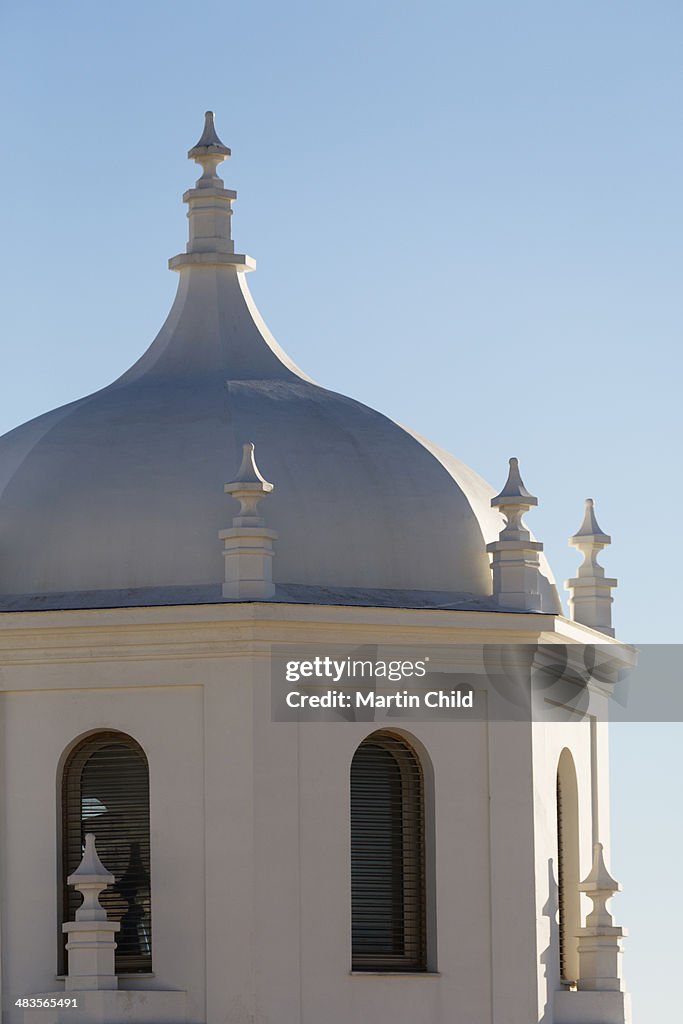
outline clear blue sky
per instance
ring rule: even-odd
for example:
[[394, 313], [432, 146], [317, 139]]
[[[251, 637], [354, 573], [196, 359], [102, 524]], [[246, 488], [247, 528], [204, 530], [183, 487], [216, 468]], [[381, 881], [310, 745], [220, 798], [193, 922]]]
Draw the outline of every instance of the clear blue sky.
[[[259, 260], [250, 282], [266, 320], [288, 352], [319, 382], [363, 400], [441, 443], [498, 486], [514, 453], [541, 506], [528, 517], [562, 582], [578, 563], [565, 538], [579, 526], [585, 496], [596, 498], [599, 522], [615, 539], [603, 562], [620, 581], [614, 613], [620, 636], [635, 643], [680, 641], [680, 438], [683, 133], [681, 129], [683, 9], [679, 2], [412, 2], [397, 0], [281, 3], [72, 2], [4, 4], [0, 13], [0, 101], [2, 105], [3, 289], [1, 430], [106, 384], [141, 354], [165, 316], [177, 284], [165, 261], [185, 246], [186, 224], [179, 197], [196, 177], [184, 154], [200, 135], [203, 110], [214, 108], [220, 133], [234, 153], [224, 177], [240, 193], [234, 223], [237, 246]], [[652, 871], [672, 877], [683, 841], [678, 807], [682, 727], [619, 726], [613, 737], [615, 872], [627, 889], [613, 909], [632, 930], [626, 969], [641, 1023], [673, 1009], [659, 987], [678, 975], [676, 910], [653, 890]]]

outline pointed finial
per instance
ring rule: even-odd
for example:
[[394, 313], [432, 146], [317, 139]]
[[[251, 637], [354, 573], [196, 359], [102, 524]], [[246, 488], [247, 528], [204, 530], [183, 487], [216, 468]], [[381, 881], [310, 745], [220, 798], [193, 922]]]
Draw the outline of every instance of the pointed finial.
[[115, 882], [115, 877], [104, 867], [97, 853], [95, 842], [96, 838], [94, 834], [88, 833], [85, 837], [85, 849], [81, 862], [76, 870], [68, 877], [67, 882], [83, 895], [83, 903], [76, 912], [76, 921], [107, 920], [106, 912], [99, 903], [99, 893]]
[[622, 942], [627, 933], [622, 927], [615, 925], [612, 914], [607, 908], [607, 903], [613, 895], [621, 890], [621, 886], [610, 876], [605, 863], [603, 846], [599, 842], [594, 844], [592, 866], [589, 875], [578, 886], [579, 891], [586, 894], [592, 900], [593, 908], [586, 916], [585, 923], [578, 933], [579, 973], [578, 986], [579, 992], [599, 992], [602, 998], [600, 1005], [605, 1007], [605, 1016], [599, 1018], [620, 1021], [630, 1021], [630, 1014], [626, 1012], [628, 999], [625, 995], [622, 972]]
[[240, 502], [240, 509], [238, 515], [233, 518], [233, 526], [240, 526], [263, 525], [264, 521], [257, 513], [257, 504], [274, 489], [272, 484], [265, 480], [258, 468], [255, 461], [255, 446], [251, 441], [242, 445], [242, 460], [235, 479], [224, 486], [224, 492], [230, 494]]
[[213, 111], [206, 111], [203, 133], [197, 143], [188, 152], [189, 159], [195, 159], [199, 156], [205, 155], [207, 151], [218, 152], [228, 158], [231, 154], [231, 150], [225, 146], [218, 136], [215, 128], [214, 115]]
[[528, 491], [521, 477], [518, 458], [512, 457], [509, 461], [509, 473], [505, 484], [500, 493], [491, 499], [491, 506], [500, 510], [506, 518], [507, 523], [500, 535], [500, 540], [527, 540], [531, 537], [522, 520], [523, 514], [531, 508], [538, 505], [538, 499]]
[[223, 188], [223, 182], [217, 173], [217, 167], [232, 154], [230, 149], [224, 145], [216, 133], [213, 112], [208, 110], [205, 114], [204, 130], [197, 144], [188, 151], [188, 157], [201, 166], [203, 172], [196, 184], [196, 188]]
[[579, 550], [583, 557], [583, 561], [579, 567], [576, 577], [566, 581], [565, 586], [569, 593], [569, 603], [571, 615], [573, 620], [610, 636], [614, 636], [611, 607], [613, 602], [611, 590], [617, 586], [617, 580], [605, 577], [605, 569], [596, 561], [600, 552], [611, 543], [611, 537], [602, 531], [596, 519], [594, 501], [589, 497], [585, 502], [584, 518], [577, 532], [569, 538], [569, 545]]
[[265, 520], [257, 513], [257, 505], [275, 488], [261, 474], [255, 460], [255, 446], [251, 441], [242, 445], [242, 460], [235, 479], [224, 487], [225, 491], [240, 502], [239, 512], [233, 519], [231, 528], [219, 532], [219, 538], [224, 541], [225, 579], [222, 590], [224, 598], [232, 600], [270, 600], [275, 594], [275, 587], [272, 581], [273, 541], [277, 538], [277, 533], [265, 527]]
[[67, 879], [68, 884], [76, 886], [92, 879], [111, 879], [105, 884], [112, 884], [115, 876], [108, 872], [100, 860], [96, 847], [96, 836], [92, 833], [87, 833], [85, 837], [85, 847], [82, 859], [77, 869]]
[[491, 500], [491, 507], [503, 507], [514, 503], [509, 499], [516, 499], [520, 498], [524, 499], [524, 504], [529, 508], [538, 504], [538, 499], [529, 492], [525, 486], [521, 477], [519, 466], [519, 460], [515, 457], [509, 458], [509, 473], [505, 484], [501, 492]]
[[572, 541], [586, 539], [590, 537], [595, 541], [599, 541], [603, 547], [611, 544], [611, 537], [602, 531], [597, 522], [594, 509], [594, 500], [588, 497], [585, 501], [585, 510], [583, 520], [579, 529], [570, 539], [569, 543], [572, 545]]
[[85, 850], [79, 867], [66, 879], [83, 897], [83, 902], [75, 914], [75, 920], [65, 922], [62, 926], [62, 932], [67, 935], [68, 971], [65, 980], [65, 991], [102, 990], [113, 990], [118, 988], [118, 981], [115, 971], [115, 934], [121, 930], [121, 924], [117, 921], [108, 920], [106, 911], [99, 902], [99, 894], [115, 881], [115, 877], [104, 867], [97, 853], [94, 834], [88, 833], [85, 837]]
[[605, 864], [603, 843], [598, 842], [593, 845], [593, 859], [590, 873], [579, 886], [579, 890], [588, 894], [600, 893], [605, 895], [605, 900], [616, 893], [621, 891], [622, 887], [610, 874]]
[[[267, 493], [273, 490], [273, 485], [265, 480], [258, 468], [255, 461], [255, 446], [253, 442], [248, 442], [243, 444], [242, 449], [242, 460], [235, 479], [233, 483], [226, 485], [226, 493], [233, 493], [236, 483], [243, 483], [263, 485], [263, 491]], [[227, 491], [228, 486], [233, 490]]]
[[487, 545], [487, 551], [492, 555], [493, 595], [500, 606], [527, 612], [541, 610], [539, 555], [543, 548], [542, 543], [531, 540], [531, 535], [522, 518], [525, 512], [538, 504], [538, 499], [527, 490], [521, 477], [518, 459], [512, 456], [509, 460], [509, 473], [502, 491], [491, 500], [491, 507], [498, 508], [505, 518], [505, 525], [501, 531], [498, 540]]
[[183, 201], [188, 204], [189, 239], [185, 252], [169, 259], [169, 269], [181, 271], [189, 267], [230, 267], [241, 273], [255, 269], [255, 262], [251, 257], [236, 253], [231, 233], [232, 203], [237, 199], [237, 192], [227, 188], [217, 173], [218, 166], [231, 155], [230, 149], [223, 144], [216, 132], [213, 111], [206, 111], [203, 133], [196, 145], [188, 151], [188, 157], [196, 162], [203, 170], [194, 187], [184, 192]]

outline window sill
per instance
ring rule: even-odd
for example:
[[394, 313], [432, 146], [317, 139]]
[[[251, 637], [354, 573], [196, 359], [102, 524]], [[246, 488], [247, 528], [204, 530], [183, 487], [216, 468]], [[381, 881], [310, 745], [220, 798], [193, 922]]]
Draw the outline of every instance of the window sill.
[[[141, 972], [136, 972], [132, 973], [121, 973], [116, 975], [116, 978], [120, 980], [134, 980], [136, 979], [145, 980], [156, 977], [155, 976], [154, 972], [149, 972], [145, 973]], [[67, 976], [63, 974], [59, 974], [55, 976], [57, 981], [65, 981]]]
[[350, 970], [349, 975], [356, 977], [393, 977], [432, 978], [441, 977], [441, 972], [435, 971], [404, 971], [382, 970]]

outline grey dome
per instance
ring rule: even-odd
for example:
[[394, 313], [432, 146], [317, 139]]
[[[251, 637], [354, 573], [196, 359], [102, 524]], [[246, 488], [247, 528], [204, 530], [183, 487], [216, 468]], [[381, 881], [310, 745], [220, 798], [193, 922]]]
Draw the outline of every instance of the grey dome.
[[[494, 491], [467, 467], [376, 411], [312, 383], [280, 350], [260, 318], [246, 285], [247, 258], [234, 255], [214, 222], [212, 248], [191, 237], [188, 253], [170, 262], [181, 272], [177, 298], [160, 333], [143, 357], [121, 378], [97, 393], [41, 416], [0, 438], [0, 591], [5, 595], [79, 595], [86, 607], [97, 593], [148, 591], [185, 593], [184, 601], [196, 599], [222, 581], [223, 557], [217, 533], [230, 524], [236, 505], [222, 490], [239, 466], [243, 442], [254, 441], [259, 468], [276, 487], [262, 507], [268, 526], [278, 531], [272, 575], [282, 594], [350, 591], [436, 592], [455, 601], [486, 605], [492, 591], [487, 542], [496, 539], [503, 520], [489, 505]], [[210, 189], [189, 191], [191, 230], [193, 206], [217, 189], [214, 178]], [[545, 611], [558, 611], [556, 589], [549, 583], [543, 598]]]

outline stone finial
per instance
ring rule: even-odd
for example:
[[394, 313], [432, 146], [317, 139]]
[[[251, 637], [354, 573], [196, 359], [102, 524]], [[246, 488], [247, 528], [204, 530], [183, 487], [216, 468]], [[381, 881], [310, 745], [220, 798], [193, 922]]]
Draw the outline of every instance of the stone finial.
[[519, 466], [519, 460], [512, 456], [509, 460], [509, 471], [507, 480], [502, 490], [491, 502], [492, 507], [513, 507], [523, 498], [522, 504], [527, 508], [538, 505], [538, 499], [527, 490], [521, 477]]
[[230, 149], [221, 141], [216, 132], [213, 111], [206, 111], [203, 133], [196, 144], [188, 152], [188, 157], [196, 162], [203, 171], [194, 188], [184, 192], [183, 201], [188, 204], [189, 240], [185, 252], [169, 260], [170, 270], [181, 270], [187, 267], [230, 267], [240, 272], [247, 272], [255, 268], [255, 261], [246, 255], [235, 253], [231, 232], [232, 204], [237, 198], [235, 190], [227, 189], [216, 171], [220, 164], [231, 155]]
[[230, 156], [231, 152], [229, 148], [225, 146], [218, 136], [215, 128], [214, 111], [206, 111], [204, 117], [205, 118], [203, 132], [199, 140], [188, 152], [188, 158], [194, 159], [208, 152], [219, 152], [225, 156]]
[[541, 609], [539, 554], [543, 547], [542, 543], [533, 541], [522, 519], [524, 513], [538, 504], [538, 499], [529, 492], [522, 481], [517, 458], [509, 459], [509, 474], [502, 491], [491, 500], [491, 506], [500, 510], [506, 521], [498, 540], [487, 545], [487, 551], [492, 555], [493, 595], [500, 606], [516, 610], [537, 611]]
[[597, 545], [597, 551], [611, 543], [611, 537], [603, 532], [599, 526], [595, 514], [595, 504], [593, 498], [587, 498], [585, 502], [584, 515], [583, 521], [579, 529], [570, 539], [570, 543], [577, 547], [582, 548], [586, 541], [592, 542], [592, 545]]
[[68, 883], [83, 895], [83, 902], [76, 912], [74, 921], [63, 924], [63, 932], [67, 935], [68, 971], [65, 982], [65, 990], [109, 990], [118, 988], [114, 957], [116, 946], [114, 936], [120, 929], [120, 923], [107, 920], [106, 912], [99, 902], [99, 894], [116, 880], [104, 866], [97, 853], [94, 834], [88, 833], [85, 838], [85, 851], [80, 865], [67, 879]]
[[250, 442], [243, 445], [242, 461], [235, 479], [224, 486], [224, 491], [240, 502], [240, 508], [231, 528], [219, 532], [219, 538], [224, 541], [225, 579], [223, 586], [223, 597], [233, 600], [268, 600], [274, 596], [275, 588], [272, 579], [273, 540], [277, 538], [277, 532], [265, 528], [265, 521], [258, 512], [257, 505], [275, 489], [261, 474], [255, 462], [255, 445]]
[[263, 498], [273, 491], [273, 485], [264, 479], [257, 466], [254, 457], [255, 445], [250, 442], [244, 444], [242, 460], [234, 481], [225, 485], [224, 492], [230, 494], [240, 502], [240, 510], [238, 515], [233, 518], [233, 526], [250, 526], [263, 525], [265, 520], [257, 514], [257, 506]]
[[198, 142], [188, 152], [188, 158], [194, 160], [202, 169], [203, 173], [197, 183], [197, 187], [209, 187], [217, 185], [222, 188], [223, 184], [217, 173], [217, 168], [223, 161], [231, 156], [231, 150], [223, 144], [216, 132], [213, 111], [206, 111], [203, 132]]
[[622, 888], [610, 875], [605, 864], [603, 846], [600, 842], [593, 846], [593, 859], [591, 871], [587, 877], [579, 886], [580, 891], [587, 894], [593, 904], [593, 909], [587, 916], [585, 926], [580, 929], [578, 946], [580, 968], [579, 989], [591, 991], [623, 991], [623, 984], [621, 975], [622, 939], [627, 934], [625, 930], [615, 925], [611, 912], [606, 908], [607, 901]]
[[585, 504], [584, 518], [579, 529], [569, 540], [569, 545], [578, 549], [583, 556], [583, 561], [578, 570], [577, 577], [567, 580], [565, 586], [569, 593], [569, 601], [571, 616], [573, 620], [590, 627], [609, 636], [614, 636], [614, 629], [612, 625], [611, 608], [613, 601], [610, 591], [618, 585], [616, 579], [606, 577], [604, 568], [596, 561], [600, 552], [611, 543], [611, 537], [602, 531], [596, 520], [593, 499], [587, 498]]
[[76, 921], [82, 921], [107, 920], [106, 912], [99, 902], [99, 895], [106, 888], [114, 883], [115, 877], [104, 867], [97, 853], [95, 842], [96, 838], [94, 834], [88, 833], [85, 837], [85, 850], [79, 867], [68, 877], [67, 882], [83, 895], [83, 902], [76, 912]]
[[609, 898], [618, 892], [622, 892], [622, 886], [610, 875], [605, 863], [603, 843], [594, 843], [592, 868], [588, 876], [579, 886], [579, 891], [587, 893], [593, 902], [593, 909], [586, 919], [586, 925], [612, 927], [614, 923], [612, 915], [606, 908], [606, 903]]

